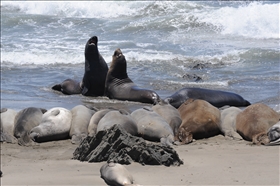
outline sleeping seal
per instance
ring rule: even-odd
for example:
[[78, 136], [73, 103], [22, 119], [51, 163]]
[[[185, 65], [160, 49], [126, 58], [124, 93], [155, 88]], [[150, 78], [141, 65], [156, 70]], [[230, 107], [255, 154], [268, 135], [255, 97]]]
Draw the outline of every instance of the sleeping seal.
[[30, 137], [33, 141], [38, 142], [42, 142], [58, 140], [67, 139], [69, 138], [69, 134], [71, 126], [72, 115], [70, 111], [64, 108], [58, 107], [56, 107], [49, 110], [45, 113], [43, 114], [42, 119], [39, 125], [30, 130]]
[[0, 129], [0, 142], [15, 143], [17, 143], [17, 139], [14, 136], [14, 121], [17, 114], [17, 112], [16, 111], [12, 109], [2, 108], [1, 111]]
[[267, 134], [269, 139], [270, 140], [269, 145], [280, 145], [280, 121], [278, 122], [270, 128], [269, 129]]

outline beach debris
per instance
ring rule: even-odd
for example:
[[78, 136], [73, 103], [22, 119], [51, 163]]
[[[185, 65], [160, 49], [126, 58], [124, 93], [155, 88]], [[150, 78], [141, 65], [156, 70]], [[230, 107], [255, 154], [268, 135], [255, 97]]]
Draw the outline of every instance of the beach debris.
[[130, 164], [134, 161], [142, 164], [143, 165], [156, 165], [175, 166], [179, 166], [184, 163], [179, 157], [176, 151], [171, 147], [162, 145], [159, 143], [148, 142], [143, 139], [139, 137], [133, 136], [126, 132], [122, 127], [118, 125], [113, 125], [110, 129], [98, 132], [95, 136], [91, 137], [89, 136], [85, 138], [77, 148], [73, 154], [73, 159], [84, 161], [93, 162], [112, 161], [116, 163], [125, 164]]

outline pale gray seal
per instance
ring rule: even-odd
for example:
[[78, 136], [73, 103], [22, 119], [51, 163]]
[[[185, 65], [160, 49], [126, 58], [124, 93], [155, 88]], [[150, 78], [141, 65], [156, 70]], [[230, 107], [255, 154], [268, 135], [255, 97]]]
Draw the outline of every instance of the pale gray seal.
[[236, 132], [236, 117], [242, 110], [236, 107], [230, 107], [223, 110], [221, 110], [221, 122], [219, 123], [219, 127], [221, 131], [224, 135], [226, 137], [228, 137], [234, 139], [240, 140], [244, 139]]
[[245, 140], [254, 142], [252, 143], [254, 144], [261, 145], [261, 144], [265, 145], [269, 143], [270, 141], [267, 135], [267, 130], [280, 120], [280, 116], [278, 113], [268, 106], [262, 103], [257, 103], [249, 106], [244, 110], [237, 115], [236, 120], [236, 125], [237, 131]]
[[133, 185], [133, 178], [132, 176], [126, 168], [122, 165], [118, 163], [110, 162], [105, 164], [100, 168], [101, 179], [102, 178], [105, 182], [107, 184], [113, 186], [122, 186]]
[[33, 128], [30, 133], [30, 137], [33, 141], [38, 142], [42, 142], [60, 140], [69, 138], [69, 134], [71, 126], [72, 115], [70, 111], [64, 108], [58, 107], [56, 107], [49, 110], [45, 113], [43, 114], [41, 122], [38, 126]]
[[110, 128], [114, 125], [116, 124], [119, 125], [129, 133], [132, 135], [136, 136], [138, 134], [138, 130], [137, 125], [135, 121], [132, 117], [127, 111], [123, 110], [112, 110], [102, 117], [98, 123], [97, 130], [97, 132], [109, 129]]
[[17, 139], [14, 136], [14, 121], [17, 114], [17, 112], [16, 111], [12, 109], [2, 108], [1, 110], [0, 135], [0, 141], [2, 142], [13, 143], [17, 143]]
[[83, 105], [78, 105], [71, 109], [72, 117], [71, 127], [69, 135], [71, 138], [71, 142], [74, 144], [79, 144], [88, 134], [88, 127], [90, 120], [92, 116], [96, 111], [97, 110], [93, 110]]
[[30, 132], [31, 129], [39, 125], [41, 121], [43, 114], [47, 111], [44, 109], [32, 107], [28, 107], [30, 108], [26, 108], [18, 112], [15, 118], [15, 122], [14, 135], [18, 140], [18, 144], [20, 145], [27, 146], [32, 144], [32, 141], [31, 141], [29, 136]]
[[88, 127], [88, 136], [92, 136], [91, 137], [96, 135], [97, 131], [97, 127], [99, 122], [108, 112], [112, 111], [112, 109], [103, 109], [98, 111], [91, 117]]
[[174, 133], [174, 136], [176, 136], [178, 132], [178, 129], [182, 122], [180, 114], [178, 110], [168, 103], [164, 102], [165, 101], [160, 101], [160, 102], [152, 107], [152, 109], [167, 121], [172, 129]]
[[278, 122], [271, 127], [269, 129], [267, 134], [269, 139], [270, 140], [269, 145], [280, 145], [280, 121]]
[[174, 134], [170, 126], [166, 121], [166, 120], [150, 108], [149, 107], [145, 107], [136, 110], [131, 113], [131, 115], [135, 120], [137, 124], [138, 130], [138, 134], [145, 139], [151, 141], [161, 142], [163, 144], [170, 146], [174, 141]]

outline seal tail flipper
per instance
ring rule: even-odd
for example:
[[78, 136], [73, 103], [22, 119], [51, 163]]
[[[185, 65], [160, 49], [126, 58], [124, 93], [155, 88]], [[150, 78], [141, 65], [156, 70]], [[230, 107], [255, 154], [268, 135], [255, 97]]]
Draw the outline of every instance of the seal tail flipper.
[[60, 91], [61, 93], [62, 89], [62, 86], [59, 84], [57, 84], [53, 86], [52, 89], [58, 91]]

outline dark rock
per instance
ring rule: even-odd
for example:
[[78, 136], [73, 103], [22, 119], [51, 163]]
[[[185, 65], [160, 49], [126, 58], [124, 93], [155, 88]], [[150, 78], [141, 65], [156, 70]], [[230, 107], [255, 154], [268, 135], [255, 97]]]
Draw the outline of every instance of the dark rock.
[[195, 74], [184, 74], [183, 77], [183, 79], [185, 79], [189, 81], [194, 82], [202, 81], [202, 78]]
[[133, 161], [138, 162], [144, 165], [159, 165], [172, 166], [170, 165], [178, 166], [184, 163], [179, 158], [177, 152], [171, 147], [164, 146], [159, 144], [151, 143], [146, 142], [143, 138], [133, 136], [126, 132], [123, 128], [118, 125], [114, 125], [113, 127], [106, 131], [101, 131], [96, 134], [96, 136], [92, 137], [89, 136], [85, 138], [75, 151], [72, 158], [82, 161], [94, 162], [109, 161], [114, 161], [115, 163], [126, 164], [131, 164]]

